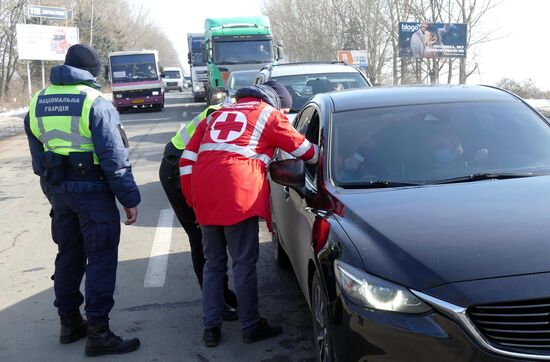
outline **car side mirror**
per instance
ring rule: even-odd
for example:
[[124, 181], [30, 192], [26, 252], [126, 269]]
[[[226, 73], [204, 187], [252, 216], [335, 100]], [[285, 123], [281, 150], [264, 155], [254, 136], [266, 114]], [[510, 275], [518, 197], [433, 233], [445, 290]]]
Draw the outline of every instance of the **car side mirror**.
[[106, 65], [104, 67], [104, 77], [107, 81], [109, 78], [109, 67], [110, 66]]
[[191, 53], [188, 53], [187, 57], [188, 59], [188, 64], [191, 64], [191, 59], [192, 61], [191, 57]]
[[203, 49], [202, 54], [202, 62], [207, 63], [208, 61], [208, 51], [205, 47], [205, 49]]
[[161, 78], [165, 78], [165, 73], [163, 72], [161, 72], [160, 75]]
[[305, 165], [303, 159], [288, 159], [273, 162], [269, 164], [268, 170], [271, 178], [273, 181], [282, 185], [290, 187], [297, 191], [302, 196], [306, 195], [305, 182]]

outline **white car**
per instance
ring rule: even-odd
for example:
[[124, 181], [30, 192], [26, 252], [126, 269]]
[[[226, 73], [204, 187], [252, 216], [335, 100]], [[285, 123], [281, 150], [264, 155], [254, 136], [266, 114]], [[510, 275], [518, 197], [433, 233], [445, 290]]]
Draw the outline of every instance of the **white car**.
[[270, 80], [275, 80], [283, 84], [289, 91], [292, 97], [293, 103], [288, 119], [292, 120], [296, 114], [306, 103], [310, 99], [317, 94], [350, 89], [364, 88], [371, 87], [371, 85], [363, 73], [351, 66], [343, 63], [333, 62], [300, 62], [298, 63], [287, 63], [268, 66], [261, 69], [256, 78], [255, 84], [262, 84]]
[[183, 91], [184, 87], [184, 79], [182, 70], [178, 67], [164, 67], [164, 76], [163, 81], [165, 90], [167, 91], [174, 90]]

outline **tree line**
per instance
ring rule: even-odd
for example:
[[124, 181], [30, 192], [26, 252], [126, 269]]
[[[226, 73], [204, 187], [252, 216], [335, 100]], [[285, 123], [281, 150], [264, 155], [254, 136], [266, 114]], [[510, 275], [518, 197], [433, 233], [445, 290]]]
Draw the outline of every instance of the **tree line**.
[[[33, 0], [32, 4], [37, 5], [62, 7], [73, 10], [73, 19], [68, 21], [42, 19], [42, 25], [73, 26], [79, 28], [80, 43], [91, 44], [97, 49], [103, 64], [107, 63], [107, 54], [112, 51], [146, 49], [158, 49], [161, 63], [166, 66], [180, 66], [177, 52], [167, 36], [157, 25], [151, 21], [148, 11], [143, 8], [134, 8], [125, 1], [99, 0]], [[26, 0], [0, 0], [0, 106], [20, 106], [26, 104], [28, 100], [26, 61], [19, 60], [17, 55], [16, 24], [39, 24], [39, 19], [26, 17], [27, 6], [30, 2]], [[33, 91], [38, 90], [41, 86], [41, 61], [31, 61], [30, 66]], [[46, 80], [52, 66], [60, 64], [60, 62], [45, 61]], [[103, 71], [97, 80], [104, 84]]]
[[[290, 61], [309, 61], [336, 60], [338, 49], [366, 49], [368, 56], [367, 76], [373, 84], [444, 83], [458, 82], [463, 84], [478, 69], [474, 50], [479, 45], [494, 39], [496, 35], [480, 26], [482, 20], [502, 0], [263, 0], [263, 12], [270, 17], [274, 34], [278, 39], [282, 39]], [[468, 23], [467, 45], [469, 58], [445, 58], [423, 59], [399, 58], [399, 41], [398, 22], [459, 23]]]

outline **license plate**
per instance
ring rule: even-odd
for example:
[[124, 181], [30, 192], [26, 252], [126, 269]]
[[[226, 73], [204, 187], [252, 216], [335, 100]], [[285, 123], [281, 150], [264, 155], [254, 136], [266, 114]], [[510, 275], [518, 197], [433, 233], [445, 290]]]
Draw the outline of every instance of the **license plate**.
[[142, 99], [138, 99], [136, 100], [132, 100], [132, 104], [137, 104], [144, 103], [144, 100]]

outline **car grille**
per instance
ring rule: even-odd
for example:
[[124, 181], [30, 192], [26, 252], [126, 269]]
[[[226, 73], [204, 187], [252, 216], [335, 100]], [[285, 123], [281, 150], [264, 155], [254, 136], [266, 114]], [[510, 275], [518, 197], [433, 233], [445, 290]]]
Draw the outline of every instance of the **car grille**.
[[497, 347], [524, 353], [537, 354], [550, 354], [550, 299], [502, 303], [491, 305], [475, 306], [468, 309], [468, 314], [478, 329], [485, 337], [490, 342]]
[[135, 90], [130, 90], [119, 92], [117, 93], [122, 93], [122, 97], [124, 98], [128, 98], [143, 97], [152, 96], [152, 92], [154, 91], [158, 91], [160, 95], [160, 89], [156, 89]]
[[176, 82], [167, 82], [166, 85], [169, 86], [176, 86], [179, 84]]

